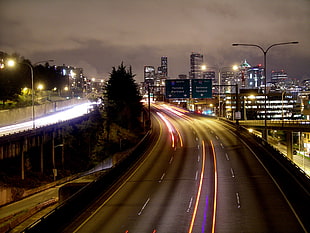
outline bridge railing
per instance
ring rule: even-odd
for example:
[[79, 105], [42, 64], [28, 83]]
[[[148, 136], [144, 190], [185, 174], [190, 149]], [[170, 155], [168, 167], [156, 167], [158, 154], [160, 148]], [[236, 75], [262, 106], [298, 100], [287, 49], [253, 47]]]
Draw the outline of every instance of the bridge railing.
[[[283, 164], [289, 168], [289, 170], [295, 172], [295, 175], [301, 178], [305, 183], [309, 183], [310, 177], [308, 174], [295, 163], [291, 160], [273, 145], [267, 142], [261, 137], [255, 134], [249, 132], [248, 129], [240, 124], [241, 126], [238, 127], [238, 132], [242, 133], [244, 135], [243, 139], [253, 138], [256, 142], [264, 146], [267, 151], [271, 152], [273, 158], [274, 157], [279, 163]], [[226, 119], [219, 119], [221, 120], [235, 127], [236, 127], [235, 123]], [[293, 124], [297, 122], [306, 122], [308, 123], [304, 125], [309, 125], [310, 121], [289, 121]], [[263, 122], [265, 121], [261, 120], [259, 121]], [[255, 121], [257, 120], [252, 120]], [[281, 121], [276, 121], [279, 122]]]
[[[295, 128], [305, 128], [310, 129], [310, 121], [308, 120], [267, 120], [266, 123], [267, 127], [271, 127], [272, 126], [277, 127], [290, 128], [294, 127]], [[239, 120], [239, 124], [245, 126], [257, 126], [264, 127], [265, 125], [265, 121], [263, 120]]]

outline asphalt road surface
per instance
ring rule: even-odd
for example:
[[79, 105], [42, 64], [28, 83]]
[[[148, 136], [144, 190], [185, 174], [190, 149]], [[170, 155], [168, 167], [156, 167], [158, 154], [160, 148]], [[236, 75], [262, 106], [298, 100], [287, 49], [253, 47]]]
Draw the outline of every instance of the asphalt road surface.
[[97, 208], [85, 211], [84, 216], [69, 226], [65, 232], [141, 233], [218, 232], [222, 233], [227, 232], [306, 232], [303, 226], [294, 210], [277, 185], [251, 149], [230, 130], [222, 125], [215, 119], [195, 116], [167, 106], [158, 106], [153, 109], [153, 130], [159, 130], [159, 137], [154, 147], [150, 148], [146, 157], [136, 168], [112, 193], [107, 199], [97, 203]]

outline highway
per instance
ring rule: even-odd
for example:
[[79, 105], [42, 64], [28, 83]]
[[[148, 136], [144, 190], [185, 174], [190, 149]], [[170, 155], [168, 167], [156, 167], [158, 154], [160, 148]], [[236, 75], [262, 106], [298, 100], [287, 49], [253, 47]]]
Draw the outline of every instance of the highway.
[[73, 222], [63, 232], [73, 232], [145, 233], [204, 232], [308, 232], [290, 203], [258, 159], [253, 150], [237, 137], [233, 131], [219, 123], [216, 119], [196, 116], [172, 107], [159, 105], [152, 108], [152, 117], [153, 130], [158, 131], [159, 136], [154, 144], [147, 152], [145, 159], [135, 167], [133, 171], [111, 189], [108, 197], [96, 202], [96, 208], [91, 208]]

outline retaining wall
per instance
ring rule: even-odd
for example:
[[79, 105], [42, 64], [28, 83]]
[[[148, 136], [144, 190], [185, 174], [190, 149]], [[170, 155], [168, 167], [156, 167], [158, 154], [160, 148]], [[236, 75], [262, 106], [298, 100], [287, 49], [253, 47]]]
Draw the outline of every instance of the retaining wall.
[[[32, 106], [28, 106], [28, 107], [12, 109], [8, 110], [1, 110], [0, 113], [0, 127], [13, 124], [21, 123], [26, 121], [30, 121], [32, 118]], [[36, 105], [34, 106], [35, 118], [37, 118], [58, 111], [60, 111], [73, 105], [79, 104], [89, 101], [86, 99], [80, 99], [74, 98], [76, 99], [64, 100], [65, 101], [52, 102], [40, 105]]]

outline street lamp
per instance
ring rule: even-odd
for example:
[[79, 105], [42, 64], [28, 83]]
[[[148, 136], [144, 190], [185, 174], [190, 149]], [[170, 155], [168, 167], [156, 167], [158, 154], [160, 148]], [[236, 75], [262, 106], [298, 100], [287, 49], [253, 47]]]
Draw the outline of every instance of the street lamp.
[[218, 74], [218, 98], [219, 102], [218, 104], [219, 112], [218, 116], [221, 117], [222, 114], [221, 109], [221, 94], [220, 89], [222, 85], [221, 84], [221, 74], [224, 69], [228, 69], [236, 71], [234, 70], [238, 69], [238, 67], [234, 65], [235, 66], [213, 66], [207, 67], [206, 65], [202, 65], [201, 69], [205, 71], [206, 70], [208, 69], [206, 68], [212, 68], [216, 70], [217, 70]]
[[263, 53], [264, 57], [264, 73], [263, 71], [265, 81], [264, 84], [265, 84], [264, 87], [265, 103], [265, 107], [264, 126], [264, 130], [263, 137], [267, 142], [267, 103], [266, 105], [267, 99], [267, 76], [266, 78], [267, 65], [266, 56], [268, 51], [273, 47], [281, 45], [297, 44], [300, 42], [294, 41], [293, 42], [289, 42], [277, 43], [271, 45], [265, 49], [260, 46], [261, 45], [251, 44], [237, 43], [233, 43], [232, 46], [247, 46], [256, 47], [260, 49]]
[[[22, 64], [28, 66], [30, 70], [31, 76], [31, 81], [32, 97], [32, 128], [35, 129], [35, 117], [34, 100], [34, 76], [33, 67], [30, 63], [22, 62], [18, 64]], [[12, 67], [15, 66], [15, 62], [14, 60], [10, 60], [7, 62], [8, 66]], [[43, 60], [45, 61], [40, 61], [35, 63], [34, 66], [41, 63], [46, 62], [52, 62], [55, 60]]]

